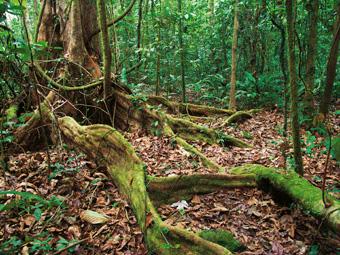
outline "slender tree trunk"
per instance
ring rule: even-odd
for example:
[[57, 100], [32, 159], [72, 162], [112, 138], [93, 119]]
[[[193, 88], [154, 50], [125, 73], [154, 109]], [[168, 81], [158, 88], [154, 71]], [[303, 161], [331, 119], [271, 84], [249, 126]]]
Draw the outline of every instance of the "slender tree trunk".
[[258, 47], [259, 41], [259, 23], [262, 12], [266, 9], [263, 9], [265, 5], [263, 2], [261, 5], [257, 4], [256, 6], [256, 10], [254, 22], [254, 27], [252, 39], [250, 40], [251, 52], [251, 57], [250, 61], [251, 71], [255, 81], [255, 87], [257, 95], [256, 100], [260, 95], [260, 90], [258, 84], [258, 72], [259, 74], [258, 67], [258, 63], [257, 56], [259, 53]]
[[315, 58], [317, 51], [316, 52], [317, 38], [317, 28], [318, 16], [319, 4], [318, 0], [310, 0], [308, 5], [309, 11], [310, 26], [308, 41], [307, 58], [306, 63], [306, 67], [305, 98], [305, 106], [307, 113], [311, 114], [313, 107], [313, 94], [312, 92], [314, 87], [315, 79]]
[[337, 65], [338, 52], [339, 48], [340, 32], [340, 4], [339, 2], [337, 9], [338, 9], [337, 16], [335, 23], [335, 32], [333, 37], [332, 44], [328, 58], [327, 65], [327, 69], [326, 84], [323, 95], [321, 99], [319, 111], [324, 117], [328, 114], [332, 93], [334, 83], [336, 75]]
[[231, 74], [230, 93], [229, 98], [230, 96], [229, 109], [234, 110], [236, 109], [236, 81], [237, 61], [237, 53], [238, 33], [239, 26], [238, 17], [238, 0], [235, 0], [234, 11], [234, 20], [233, 31], [232, 52], [232, 61]]
[[142, 40], [142, 30], [143, 12], [143, 0], [139, 0], [138, 18], [137, 31], [137, 42], [138, 58], [138, 62], [139, 64], [142, 60], [141, 42]]
[[300, 132], [298, 112], [298, 102], [297, 83], [297, 79], [295, 57], [295, 14], [294, 12], [296, 4], [296, 0], [286, 0], [287, 21], [288, 41], [289, 63], [290, 88], [291, 104], [291, 125], [292, 131], [294, 152], [295, 166], [296, 171], [301, 175], [303, 175], [303, 164], [301, 151], [300, 136]]
[[[159, 18], [158, 17], [157, 26], [157, 52], [156, 69], [156, 87], [155, 94], [158, 96], [160, 93], [160, 76], [161, 58], [161, 22]], [[160, 3], [160, 14], [162, 9], [161, 3], [161, 0], [160, 0], [159, 5]]]
[[97, 0], [98, 21], [99, 27], [101, 31], [101, 43], [103, 59], [104, 73], [104, 79], [103, 88], [104, 86], [103, 95], [103, 96], [105, 100], [108, 96], [110, 92], [111, 86], [111, 58], [112, 60], [110, 45], [108, 34], [108, 31], [106, 17], [106, 11], [105, 4], [104, 0]]
[[210, 24], [213, 24], [214, 22], [215, 8], [215, 4], [214, 0], [209, 0], [209, 20]]
[[283, 132], [284, 145], [283, 146], [282, 150], [282, 154], [284, 158], [284, 168], [286, 169], [287, 156], [286, 151], [288, 147], [287, 135], [288, 131], [288, 90], [287, 81], [286, 58], [285, 48], [286, 42], [286, 34], [285, 29], [281, 22], [277, 22], [275, 18], [273, 16], [272, 18], [272, 23], [277, 27], [280, 32], [281, 37], [280, 48], [280, 56], [279, 54], [281, 71], [283, 76], [283, 95], [284, 107], [283, 111], [284, 115]]
[[186, 96], [185, 74], [185, 56], [183, 38], [183, 27], [182, 20], [183, 16], [182, 9], [182, 0], [178, 0], [178, 7], [179, 21], [178, 25], [179, 35], [180, 56], [181, 68], [181, 77], [182, 95], [182, 102], [184, 103], [187, 101]]

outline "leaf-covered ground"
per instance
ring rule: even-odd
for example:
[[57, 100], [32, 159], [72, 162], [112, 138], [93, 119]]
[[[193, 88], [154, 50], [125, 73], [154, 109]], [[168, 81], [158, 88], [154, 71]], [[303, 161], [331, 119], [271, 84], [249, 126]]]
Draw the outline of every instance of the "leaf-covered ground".
[[[26, 153], [10, 156], [10, 171], [6, 173], [6, 178], [0, 177], [0, 190], [11, 190], [34, 193], [46, 199], [47, 203], [23, 196], [19, 200], [17, 195], [0, 195], [0, 202], [6, 206], [0, 213], [0, 254], [16, 254], [18, 250], [23, 254], [101, 254], [147, 254], [143, 238], [132, 212], [124, 197], [120, 196], [117, 189], [105, 174], [105, 169], [98, 167], [81, 154], [66, 149], [50, 149], [50, 170], [46, 152]], [[195, 197], [190, 201], [186, 201], [184, 211], [170, 205], [163, 205], [158, 209], [164, 220], [171, 224], [178, 225], [197, 232], [204, 229], [225, 229], [230, 231], [249, 248], [241, 254], [319, 254], [336, 254], [336, 248], [340, 243], [339, 237], [324, 237], [318, 229], [320, 222], [302, 212], [299, 208], [276, 204], [269, 195], [255, 189], [233, 189]], [[274, 111], [262, 111], [253, 118], [243, 123], [224, 128], [225, 132], [246, 140], [254, 146], [250, 149], [230, 148], [222, 148], [205, 144], [196, 144], [206, 155], [226, 168], [245, 163], [258, 163], [270, 166], [282, 167], [284, 163], [282, 155], [282, 116]], [[149, 174], [161, 176], [212, 172], [201, 165], [197, 158], [180, 148], [169, 138], [151, 137], [141, 133], [125, 134], [146, 164]], [[304, 158], [306, 177], [314, 184], [320, 186], [326, 158], [326, 151], [322, 137], [316, 132], [310, 134], [303, 131], [307, 154]], [[108, 221], [102, 224], [91, 224], [81, 218], [81, 213], [85, 210], [91, 210], [109, 216]], [[335, 162], [331, 160], [326, 188], [335, 193], [339, 188], [339, 174], [336, 170]], [[222, 119], [203, 121], [205, 125], [216, 127], [221, 125]], [[336, 120], [332, 121], [336, 128]]]

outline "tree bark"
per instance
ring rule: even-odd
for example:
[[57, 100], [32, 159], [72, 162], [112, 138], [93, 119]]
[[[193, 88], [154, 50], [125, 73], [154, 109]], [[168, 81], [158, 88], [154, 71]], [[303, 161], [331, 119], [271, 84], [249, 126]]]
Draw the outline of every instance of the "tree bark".
[[230, 98], [229, 105], [229, 109], [232, 110], [236, 110], [236, 82], [237, 62], [237, 53], [238, 33], [239, 26], [238, 17], [238, 0], [235, 0], [234, 9], [234, 20], [233, 31], [232, 52], [232, 62], [231, 73], [230, 92], [229, 96]]
[[313, 91], [315, 80], [315, 59], [317, 51], [316, 47], [317, 43], [317, 30], [318, 16], [319, 4], [318, 0], [310, 0], [308, 4], [309, 16], [309, 20], [310, 20], [309, 24], [310, 30], [309, 28], [308, 45], [307, 54], [306, 67], [305, 98], [305, 108], [307, 114], [311, 114], [313, 109]]
[[339, 48], [340, 34], [340, 4], [339, 2], [337, 9], [337, 16], [334, 27], [335, 27], [335, 32], [333, 38], [331, 47], [330, 52], [328, 58], [327, 65], [326, 84], [323, 95], [321, 99], [319, 111], [319, 113], [323, 115], [324, 119], [328, 113], [331, 100], [333, 87], [336, 75], [337, 67], [337, 61]]
[[138, 60], [137, 63], [141, 63], [142, 61], [142, 51], [141, 47], [142, 41], [142, 31], [143, 13], [143, 0], [139, 0], [138, 13], [137, 33], [137, 52], [138, 50], [137, 57], [138, 55], [137, 60]]
[[287, 62], [285, 50], [286, 40], [286, 34], [285, 29], [282, 23], [282, 21], [280, 22], [276, 21], [275, 17], [272, 17], [271, 20], [273, 24], [277, 27], [280, 32], [281, 39], [280, 46], [280, 54], [279, 52], [280, 65], [283, 78], [283, 90], [282, 90], [284, 106], [283, 107], [284, 122], [283, 123], [283, 129], [284, 147], [282, 151], [282, 154], [284, 158], [284, 167], [286, 170], [287, 157], [286, 150], [288, 147], [288, 143], [287, 139], [288, 133], [288, 103], [289, 99], [288, 92], [287, 76], [286, 63]]
[[[160, 71], [161, 67], [161, 29], [161, 24], [160, 17], [157, 22], [157, 50], [156, 69], [156, 87], [155, 92], [156, 96], [158, 96], [160, 95], [161, 79], [161, 75]], [[160, 0], [159, 5], [159, 10], [161, 13], [162, 7], [162, 3]]]
[[298, 104], [297, 81], [296, 69], [295, 56], [295, 14], [294, 12], [296, 4], [296, 0], [286, 0], [287, 21], [288, 41], [289, 63], [290, 88], [291, 104], [291, 125], [292, 131], [294, 152], [295, 168], [297, 172], [301, 175], [303, 175], [303, 164], [301, 151], [300, 136], [300, 132], [298, 110]]
[[182, 4], [182, 0], [178, 0], [178, 11], [179, 19], [178, 23], [179, 39], [179, 47], [180, 55], [181, 73], [181, 77], [182, 97], [182, 102], [185, 103], [186, 103], [187, 99], [186, 98], [186, 93], [185, 74], [185, 52], [183, 38], [183, 19]]
[[104, 76], [103, 87], [103, 97], [105, 101], [107, 97], [108, 97], [111, 91], [111, 66], [112, 58], [110, 44], [107, 24], [106, 17], [106, 9], [104, 0], [97, 0], [98, 21], [99, 27], [101, 31], [100, 38], [101, 36], [101, 43], [103, 59]]

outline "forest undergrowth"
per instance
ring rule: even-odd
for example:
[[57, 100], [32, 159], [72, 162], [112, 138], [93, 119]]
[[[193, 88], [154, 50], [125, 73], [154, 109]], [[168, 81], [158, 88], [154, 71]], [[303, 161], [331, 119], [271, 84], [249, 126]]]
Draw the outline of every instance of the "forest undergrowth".
[[[0, 212], [0, 227], [5, 230], [5, 235], [0, 236], [1, 250], [8, 250], [14, 253], [28, 254], [28, 248], [38, 254], [148, 254], [142, 235], [132, 211], [125, 198], [121, 196], [104, 169], [86, 158], [85, 155], [66, 147], [62, 148], [50, 148], [48, 152], [44, 151], [18, 154], [10, 156], [9, 170], [4, 178], [0, 176], [0, 186], [7, 190], [14, 190], [18, 192], [30, 192], [41, 197], [43, 201], [22, 197], [14, 210]], [[336, 246], [340, 242], [339, 237], [324, 237], [320, 228], [321, 221], [305, 213], [295, 206], [278, 204], [265, 192], [251, 188], [235, 188], [204, 195], [194, 195], [191, 200], [161, 205], [158, 210], [163, 220], [170, 225], [179, 226], [195, 232], [211, 229], [223, 229], [229, 231], [248, 248], [239, 254], [319, 254], [337, 254]], [[200, 143], [195, 143], [206, 155], [226, 169], [246, 163], [254, 163], [283, 168], [284, 164], [282, 149], [282, 114], [276, 110], [263, 110], [244, 122], [223, 128], [226, 133], [245, 140], [253, 146], [250, 148], [222, 147]], [[152, 136], [137, 131], [124, 134], [134, 147], [137, 153], [145, 163], [148, 175], [163, 176], [185, 175], [197, 173], [212, 173], [202, 165], [198, 158], [179, 147], [171, 138]], [[305, 151], [304, 155], [305, 177], [316, 186], [321, 187], [322, 179], [327, 153], [322, 136], [318, 134], [317, 130], [312, 133], [302, 130]], [[330, 160], [326, 186], [328, 191], [338, 197], [340, 172], [336, 170], [336, 162]], [[221, 126], [224, 118], [202, 119], [203, 124], [214, 128]], [[100, 221], [91, 224], [85, 213], [87, 209], [101, 214], [92, 216]], [[7, 204], [19, 194], [1, 195], [2, 204]], [[335, 116], [329, 116], [337, 130], [339, 126]]]

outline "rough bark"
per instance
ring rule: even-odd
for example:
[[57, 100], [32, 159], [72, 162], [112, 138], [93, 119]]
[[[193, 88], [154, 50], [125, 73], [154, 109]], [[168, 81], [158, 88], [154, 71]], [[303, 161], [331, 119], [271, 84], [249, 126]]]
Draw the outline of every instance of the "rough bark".
[[71, 1], [61, 0], [57, 2], [53, 1], [47, 1], [45, 6], [42, 11], [42, 16], [36, 33], [38, 34], [37, 39], [39, 41], [47, 41], [49, 46], [62, 46], [64, 57], [72, 63], [74, 63], [74, 66], [69, 66], [71, 75], [74, 75], [75, 69], [78, 73], [84, 67], [93, 77], [97, 78], [101, 76], [101, 71], [95, 59], [99, 59], [100, 54], [99, 43], [99, 37], [94, 37], [90, 43], [87, 37], [96, 30], [98, 30], [98, 24], [96, 20], [96, 5], [90, 0], [78, 1], [80, 0]]
[[303, 164], [301, 151], [300, 132], [298, 110], [298, 104], [297, 81], [296, 69], [295, 56], [295, 16], [294, 12], [296, 4], [296, 0], [286, 0], [287, 21], [288, 41], [289, 63], [290, 90], [291, 104], [291, 124], [293, 141], [294, 153], [295, 167], [297, 172], [301, 175], [303, 175]]
[[185, 52], [183, 38], [183, 22], [182, 4], [182, 0], [178, 0], [177, 2], [178, 4], [178, 13], [179, 17], [178, 21], [179, 41], [180, 59], [181, 71], [181, 79], [182, 97], [182, 102], [185, 103], [187, 102], [186, 95], [185, 73]]
[[305, 98], [305, 107], [309, 115], [312, 111], [313, 105], [313, 91], [315, 79], [315, 57], [317, 52], [316, 48], [317, 42], [317, 28], [318, 16], [319, 4], [318, 0], [312, 0], [308, 2], [309, 19], [310, 27], [308, 39], [308, 45], [307, 54], [306, 67]]
[[279, 57], [280, 61], [280, 65], [283, 78], [283, 88], [282, 93], [284, 105], [283, 108], [284, 121], [283, 126], [283, 132], [284, 144], [285, 148], [282, 150], [282, 154], [284, 158], [285, 162], [284, 163], [284, 168], [286, 168], [287, 155], [286, 152], [287, 144], [288, 122], [288, 99], [289, 101], [287, 80], [286, 60], [285, 48], [286, 42], [286, 34], [285, 29], [282, 23], [283, 22], [280, 22], [276, 21], [275, 17], [272, 17], [271, 20], [275, 27], [277, 27], [280, 32], [281, 37], [280, 46], [280, 53]]
[[337, 61], [339, 48], [340, 34], [340, 3], [338, 3], [337, 12], [337, 17], [334, 25], [335, 29], [331, 47], [328, 58], [327, 65], [326, 84], [322, 98], [320, 104], [319, 113], [324, 117], [328, 114], [330, 102], [332, 97], [332, 92], [337, 70]]
[[111, 83], [111, 64], [112, 60], [110, 44], [108, 31], [107, 26], [106, 13], [106, 9], [104, 0], [97, 0], [98, 19], [98, 23], [101, 30], [101, 35], [100, 33], [102, 51], [103, 59], [103, 68], [104, 72], [103, 89], [103, 97], [105, 101], [106, 99], [110, 93], [112, 88]]
[[236, 109], [236, 82], [237, 62], [237, 53], [238, 33], [239, 26], [238, 17], [238, 0], [235, 0], [234, 9], [234, 24], [233, 31], [232, 52], [232, 60], [230, 89], [229, 100], [229, 109], [235, 111]]

